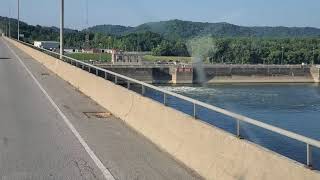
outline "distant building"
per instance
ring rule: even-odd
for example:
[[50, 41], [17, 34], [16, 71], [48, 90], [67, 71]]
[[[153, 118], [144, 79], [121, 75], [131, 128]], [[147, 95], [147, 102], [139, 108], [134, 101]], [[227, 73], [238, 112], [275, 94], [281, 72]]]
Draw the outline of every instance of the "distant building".
[[114, 49], [104, 49], [104, 52], [110, 54], [112, 54], [113, 50]]
[[112, 63], [116, 65], [140, 65], [142, 64], [142, 60], [143, 54], [141, 54], [137, 52], [126, 52], [114, 50], [112, 52]]
[[86, 53], [90, 54], [94, 53], [93, 50], [94, 49], [82, 49], [82, 53]]
[[95, 53], [96, 54], [101, 53], [105, 53], [105, 49], [102, 49], [94, 48], [92, 49], [82, 49], [82, 53], [88, 53], [92, 54]]
[[59, 49], [60, 45], [59, 42], [53, 41], [34, 41], [34, 46], [36, 46], [36, 47], [45, 49], [50, 50], [54, 50]]
[[64, 49], [64, 52], [69, 53], [78, 53], [81, 51], [79, 49], [73, 48], [68, 48]]

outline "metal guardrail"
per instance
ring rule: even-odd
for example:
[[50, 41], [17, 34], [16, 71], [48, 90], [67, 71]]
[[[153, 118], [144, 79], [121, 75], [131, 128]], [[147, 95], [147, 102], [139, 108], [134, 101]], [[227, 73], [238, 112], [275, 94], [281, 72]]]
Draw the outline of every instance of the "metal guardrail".
[[[312, 148], [315, 147], [320, 149], [320, 141], [315, 140], [295, 133], [290, 131], [279, 128], [262, 122], [230, 111], [196, 100], [173, 92], [168, 91], [152, 85], [131, 78], [114, 72], [97, 67], [93, 65], [65, 56], [64, 55], [62, 60], [78, 67], [80, 66], [83, 70], [86, 66], [89, 70], [90, 73], [92, 68], [96, 70], [96, 75], [99, 75], [99, 71], [104, 72], [104, 77], [106, 80], [109, 75], [114, 76], [114, 83], [117, 84], [119, 79], [125, 80], [127, 84], [127, 88], [130, 89], [130, 84], [135, 83], [141, 86], [142, 91], [141, 92], [142, 95], [145, 95], [146, 87], [161, 93], [163, 94], [163, 104], [166, 105], [168, 95], [175, 97], [179, 99], [184, 100], [193, 104], [193, 111], [192, 113], [194, 118], [197, 118], [197, 107], [203, 107], [215, 112], [225, 115], [232, 118], [236, 121], [236, 134], [239, 138], [241, 137], [240, 126], [241, 121], [270, 131], [304, 143], [306, 144], [306, 157], [307, 161], [306, 165], [312, 169]], [[44, 49], [36, 47], [31, 44], [26, 43], [21, 41], [17, 41], [29, 47], [36, 49], [59, 59], [60, 54]], [[18, 40], [12, 39], [16, 41]]]
[[286, 69], [295, 68], [300, 68], [304, 67], [305, 68], [309, 68], [313, 66], [309, 64], [301, 65], [303, 64], [281, 64], [283, 65], [279, 64], [204, 64], [203, 67], [213, 67], [230, 68], [281, 68], [288, 68]]
[[96, 65], [100, 67], [113, 68], [164, 68], [177, 67], [175, 68], [180, 67], [190, 67], [191, 69], [192, 65], [178, 64], [177, 65], [173, 64], [147, 64], [131, 65], [127, 65], [123, 64], [125, 65], [117, 64], [110, 64], [102, 63], [100, 64], [98, 63], [93, 64]]

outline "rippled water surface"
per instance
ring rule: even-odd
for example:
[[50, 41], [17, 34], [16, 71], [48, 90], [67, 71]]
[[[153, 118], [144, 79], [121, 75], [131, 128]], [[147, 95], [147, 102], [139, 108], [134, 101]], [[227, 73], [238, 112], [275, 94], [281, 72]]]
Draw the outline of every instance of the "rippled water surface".
[[[316, 84], [241, 84], [227, 85], [215, 84], [217, 85], [197, 86], [162, 86], [162, 88], [223, 108], [258, 120], [317, 140], [320, 140], [320, 86]], [[241, 135], [247, 139], [300, 162], [306, 163], [306, 151], [305, 144], [296, 141], [245, 123], [241, 123]], [[197, 116], [201, 119], [215, 126], [234, 134], [236, 130], [236, 124], [234, 120], [218, 113], [215, 113], [204, 108], [197, 107]], [[168, 105], [184, 112], [191, 114], [193, 108], [192, 104], [180, 100], [173, 97], [168, 97], [167, 103]], [[320, 154], [318, 149], [314, 149], [314, 163], [316, 168], [320, 170]], [[154, 95], [161, 101], [161, 95]]]

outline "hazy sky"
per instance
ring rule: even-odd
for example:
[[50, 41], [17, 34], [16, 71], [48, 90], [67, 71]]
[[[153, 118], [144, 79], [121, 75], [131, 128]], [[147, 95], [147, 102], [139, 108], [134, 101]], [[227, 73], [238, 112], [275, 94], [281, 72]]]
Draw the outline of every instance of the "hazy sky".
[[[89, 26], [100, 24], [115, 24], [135, 26], [145, 22], [174, 19], [208, 22], [227, 22], [239, 25], [256, 26], [308, 26], [320, 28], [320, 0], [88, 0], [89, 20]], [[60, 0], [21, 0], [21, 19], [33, 25], [39, 24], [49, 26], [58, 26], [59, 22], [59, 6]], [[65, 22], [67, 27], [81, 29], [87, 27], [86, 18], [86, 0], [65, 0], [65, 7], [66, 11]], [[0, 16], [8, 16], [11, 8], [11, 16], [16, 17], [17, 12], [16, 7], [16, 0], [1, 0], [0, 7]]]

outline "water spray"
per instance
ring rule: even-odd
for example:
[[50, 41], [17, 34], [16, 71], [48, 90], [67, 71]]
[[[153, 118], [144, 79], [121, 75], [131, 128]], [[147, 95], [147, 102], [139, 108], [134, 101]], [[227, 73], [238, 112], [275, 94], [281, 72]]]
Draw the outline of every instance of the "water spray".
[[205, 60], [208, 58], [209, 54], [209, 52], [213, 51], [215, 49], [215, 45], [213, 39], [210, 37], [198, 37], [200, 38], [195, 38], [188, 41], [187, 44], [188, 50], [190, 54], [192, 57], [192, 64], [197, 74], [197, 80], [196, 78], [197, 83], [204, 84], [207, 82], [207, 79], [205, 74], [203, 65]]

